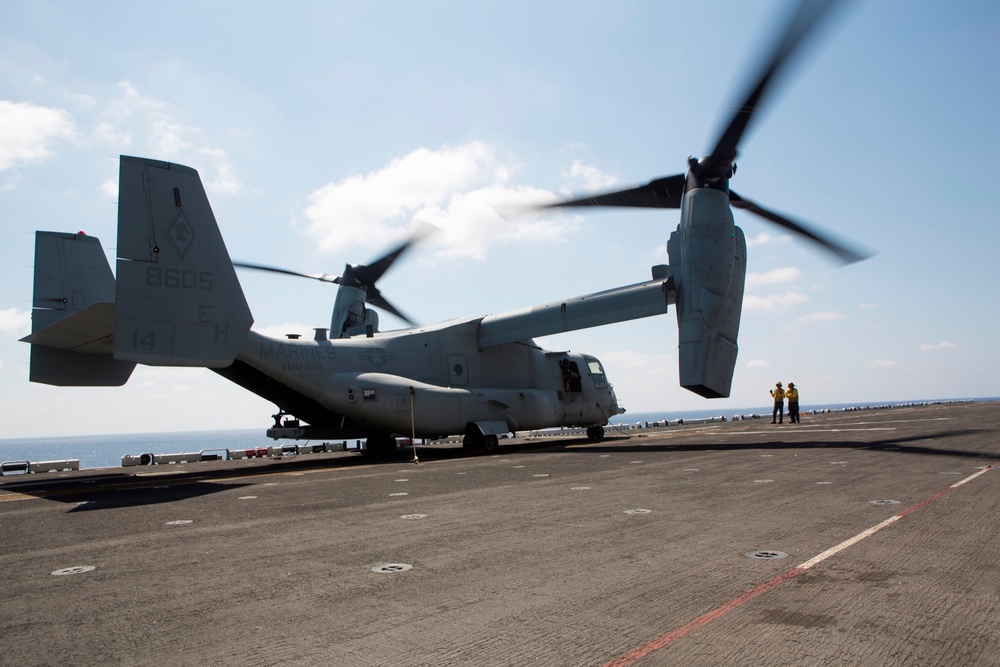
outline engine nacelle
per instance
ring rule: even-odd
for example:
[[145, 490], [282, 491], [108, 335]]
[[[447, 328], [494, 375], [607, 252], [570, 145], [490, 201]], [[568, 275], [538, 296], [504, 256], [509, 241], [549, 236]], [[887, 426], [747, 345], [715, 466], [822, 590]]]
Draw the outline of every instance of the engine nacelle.
[[681, 223], [668, 241], [668, 251], [675, 289], [678, 332], [679, 381], [681, 386], [707, 398], [729, 397], [738, 350], [737, 342], [744, 288], [746, 267], [746, 242], [742, 230], [735, 226], [726, 192], [709, 188], [698, 188], [685, 193]]

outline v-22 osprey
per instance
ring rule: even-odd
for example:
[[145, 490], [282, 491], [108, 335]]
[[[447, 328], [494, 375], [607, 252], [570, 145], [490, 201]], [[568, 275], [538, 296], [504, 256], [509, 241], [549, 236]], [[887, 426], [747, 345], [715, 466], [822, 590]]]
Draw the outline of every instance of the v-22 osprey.
[[381, 332], [373, 305], [400, 314], [380, 293], [375, 283], [412, 240], [370, 265], [347, 266], [342, 276], [308, 276], [339, 284], [329, 328], [316, 328], [313, 338], [267, 336], [252, 330], [252, 315], [197, 170], [152, 158], [120, 157], [116, 273], [112, 272], [99, 240], [81, 233], [36, 232], [31, 334], [23, 339], [31, 345], [30, 381], [60, 386], [121, 386], [137, 365], [205, 367], [275, 404], [278, 410], [268, 436], [277, 439], [366, 439], [366, 453], [382, 457], [396, 450], [396, 437], [435, 438], [460, 435], [468, 449], [493, 451], [503, 434], [554, 427], [583, 427], [591, 440], [600, 440], [611, 417], [623, 412], [602, 363], [592, 355], [541, 349], [534, 338], [676, 311], [680, 386], [707, 398], [730, 396], [746, 274], [746, 241], [730, 209], [742, 208], [822, 246], [846, 263], [865, 258], [861, 253], [730, 191], [737, 145], [773, 77], [832, 2], [802, 2], [707, 158], [689, 158], [687, 172], [623, 190], [573, 199], [545, 206], [647, 207], [680, 209], [680, 222], [668, 241], [669, 266], [653, 266], [648, 280], [497, 315], [466, 317], [430, 325]]

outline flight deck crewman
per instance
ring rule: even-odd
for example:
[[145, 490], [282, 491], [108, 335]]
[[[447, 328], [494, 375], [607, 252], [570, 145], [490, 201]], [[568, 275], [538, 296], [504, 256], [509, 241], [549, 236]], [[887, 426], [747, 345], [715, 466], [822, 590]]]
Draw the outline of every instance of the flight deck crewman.
[[788, 402], [788, 412], [791, 423], [800, 423], [799, 414], [799, 395], [794, 383], [793, 382], [789, 382], [787, 391], [785, 392], [785, 396]]
[[776, 383], [775, 388], [770, 391], [774, 401], [772, 416], [772, 424], [777, 423], [783, 423], [784, 405], [785, 392], [782, 387], [782, 383], [780, 381]]

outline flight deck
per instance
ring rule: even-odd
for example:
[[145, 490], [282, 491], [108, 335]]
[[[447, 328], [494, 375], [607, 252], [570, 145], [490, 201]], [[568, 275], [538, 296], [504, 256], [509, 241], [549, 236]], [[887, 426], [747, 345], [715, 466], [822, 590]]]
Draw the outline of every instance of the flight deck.
[[506, 440], [496, 455], [467, 455], [459, 445], [416, 447], [380, 463], [349, 453], [64, 472], [0, 477], [0, 664], [207, 665], [804, 665], [1000, 665], [1000, 530], [1000, 470], [1000, 404], [987, 401], [804, 415], [801, 424], [774, 425], [763, 419], [615, 432], [595, 444], [583, 436]]

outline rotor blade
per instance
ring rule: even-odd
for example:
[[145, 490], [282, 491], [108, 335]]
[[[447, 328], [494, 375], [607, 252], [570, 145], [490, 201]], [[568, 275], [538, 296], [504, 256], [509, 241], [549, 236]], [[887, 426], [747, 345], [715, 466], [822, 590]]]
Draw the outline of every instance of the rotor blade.
[[686, 178], [682, 173], [653, 180], [646, 184], [623, 190], [616, 191], [534, 207], [527, 211], [536, 211], [554, 208], [573, 207], [627, 207], [650, 208], [679, 208]]
[[365, 301], [371, 305], [383, 309], [399, 318], [412, 326], [416, 326], [415, 322], [396, 308], [382, 296], [375, 284], [391, 266], [398, 259], [411, 247], [438, 228], [430, 223], [421, 222], [407, 240], [380, 258], [368, 265], [347, 265], [342, 276], [335, 276], [328, 274], [311, 274], [265, 265], [243, 262], [233, 262], [234, 266], [318, 280], [324, 282], [359, 288], [365, 291]]
[[768, 88], [775, 76], [833, 5], [840, 0], [801, 0], [796, 10], [792, 13], [772, 55], [765, 62], [742, 101], [708, 158], [703, 159], [703, 164], [711, 170], [727, 170], [736, 157], [738, 145], [753, 115], [757, 111]]
[[325, 282], [339, 284], [340, 277], [322, 273], [318, 274], [308, 274], [272, 266], [237, 261], [233, 261], [233, 266], [243, 268], [277, 273], [313, 279]]
[[369, 290], [366, 296], [366, 300], [368, 304], [382, 309], [394, 315], [411, 326], [417, 326], [416, 322], [401, 312], [383, 297], [376, 287]]
[[835, 241], [830, 237], [812, 229], [800, 222], [795, 222], [787, 217], [765, 208], [754, 202], [742, 197], [730, 189], [730, 202], [732, 207], [748, 211], [768, 220], [800, 236], [807, 238], [838, 258], [845, 264], [857, 262], [871, 257], [872, 253], [849, 246], [841, 241]]
[[429, 223], [424, 222], [417, 227], [408, 239], [382, 257], [367, 265], [354, 268], [360, 273], [359, 279], [368, 284], [373, 284], [378, 281], [387, 270], [410, 248], [432, 232], [436, 231], [437, 227]]

